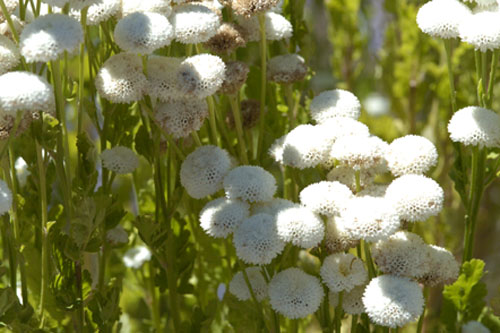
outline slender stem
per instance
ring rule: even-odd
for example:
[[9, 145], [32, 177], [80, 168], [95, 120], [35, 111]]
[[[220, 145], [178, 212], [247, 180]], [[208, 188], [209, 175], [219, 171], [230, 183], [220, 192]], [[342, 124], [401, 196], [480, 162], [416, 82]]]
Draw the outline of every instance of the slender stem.
[[191, 135], [195, 143], [198, 147], [202, 146], [202, 143], [196, 131], [192, 131], [194, 132], [191, 132]]
[[0, 9], [2, 10], [4, 17], [5, 18], [13, 36], [16, 42], [19, 42], [19, 35], [15, 28], [10, 14], [5, 4], [4, 0], [0, 0]]
[[351, 328], [351, 333], [355, 333], [357, 332], [358, 316], [359, 315], [352, 315]]
[[485, 78], [482, 78], [482, 74], [481, 67], [482, 69], [481, 60], [481, 52], [477, 50], [475, 52], [475, 64], [477, 79], [478, 80], [477, 85], [477, 93], [478, 103], [483, 106], [482, 93], [481, 94], [482, 87], [482, 80]]
[[455, 113], [457, 111], [456, 94], [452, 64], [452, 46], [453, 40], [451, 39], [443, 39], [445, 48], [447, 64], [449, 80], [450, 90], [450, 96], [452, 108], [452, 113]]
[[361, 240], [361, 244], [364, 250], [365, 258], [365, 259], [367, 263], [369, 273], [369, 277], [372, 278], [376, 276], [377, 275], [376, 272], [373, 261], [371, 256], [371, 252], [368, 244], [363, 240]]
[[487, 92], [486, 107], [491, 109], [493, 97], [493, 90], [494, 84], [496, 77], [496, 68], [497, 68], [500, 55], [500, 53], [496, 48], [493, 52], [491, 66], [489, 81], [488, 90]]
[[260, 34], [261, 77], [260, 109], [259, 130], [258, 144], [256, 152], [257, 154], [256, 158], [259, 159], [262, 153], [264, 137], [265, 123], [265, 113], [266, 99], [267, 77], [267, 49], [266, 26], [266, 19], [264, 13], [259, 13], [258, 15]]
[[[82, 43], [80, 47], [79, 68], [79, 74], [78, 97], [78, 117], [77, 132], [79, 135], [82, 131], [83, 124], [83, 112], [84, 84], [85, 78], [84, 74], [85, 62], [85, 43]], [[87, 14], [88, 7], [85, 7], [81, 12], [81, 22], [83, 30], [85, 36], [87, 30], [87, 26], [86, 22]]]
[[295, 101], [293, 95], [293, 89], [292, 84], [284, 84], [283, 87], [285, 94], [288, 106], [289, 126], [289, 130], [292, 130], [295, 126], [296, 115], [295, 112], [295, 105], [294, 107]]
[[247, 149], [244, 137], [244, 133], [243, 131], [241, 115], [237, 99], [237, 97], [233, 95], [229, 95], [228, 97], [231, 107], [235, 124], [236, 131], [237, 133], [240, 150], [240, 157], [243, 164], [249, 164], [247, 153]]
[[220, 146], [220, 142], [219, 138], [217, 134], [217, 129], [215, 111], [215, 104], [211, 95], [207, 99], [209, 110], [209, 119], [210, 131], [212, 138], [212, 143], [217, 146]]
[[355, 173], [355, 179], [356, 189], [356, 193], [359, 193], [361, 190], [360, 174], [360, 170], [356, 170]]
[[265, 318], [261, 304], [258, 301], [254, 292], [247, 273], [246, 271], [246, 267], [241, 261], [240, 263], [240, 267], [242, 267], [242, 272], [244, 279], [246, 285], [249, 290], [252, 299], [255, 304], [256, 308], [259, 309], [258, 311], [261, 322], [265, 324]]
[[341, 321], [343, 314], [343, 306], [342, 308], [343, 296], [344, 292], [342, 290], [338, 295], [338, 304], [335, 310], [335, 332], [340, 333], [341, 333]]
[[[421, 333], [422, 331], [424, 322], [426, 306], [425, 308], [425, 305], [423, 311], [419, 319], [417, 326], [417, 330], [416, 333]], [[424, 288], [423, 295], [424, 293], [424, 303], [426, 301], [428, 290], [427, 288]]]
[[155, 279], [155, 272], [153, 262], [151, 259], [148, 264], [149, 268], [149, 284], [151, 297], [152, 311], [152, 317], [156, 333], [157, 332], [162, 332], [161, 319], [158, 299], [156, 290]]

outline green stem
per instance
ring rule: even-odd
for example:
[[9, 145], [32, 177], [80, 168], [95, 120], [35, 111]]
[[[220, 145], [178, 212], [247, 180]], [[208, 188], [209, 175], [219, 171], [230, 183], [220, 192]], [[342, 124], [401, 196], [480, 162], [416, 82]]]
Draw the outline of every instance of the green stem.
[[361, 190], [360, 172], [360, 171], [361, 170], [356, 170], [355, 173], [355, 179], [356, 189], [356, 193], [359, 193]]
[[153, 260], [150, 260], [148, 264], [149, 268], [149, 284], [151, 297], [152, 311], [152, 318], [156, 332], [162, 332], [161, 319], [158, 299], [156, 290], [155, 281], [155, 272], [153, 264]]
[[493, 90], [494, 84], [496, 77], [496, 68], [497, 68], [500, 55], [500, 53], [496, 48], [493, 52], [491, 66], [487, 96], [486, 107], [491, 109], [492, 105], [493, 97]]
[[8, 10], [4, 2], [4, 0], [0, 0], [0, 9], [1, 9], [9, 27], [11, 31], [12, 35], [17, 43], [19, 43], [19, 35], [17, 31], [16, 30]]
[[192, 131], [194, 132], [191, 132], [191, 135], [195, 143], [198, 147], [202, 146], [202, 143], [196, 131]]
[[229, 95], [228, 97], [231, 107], [235, 124], [236, 131], [237, 133], [240, 150], [240, 157], [243, 164], [249, 164], [247, 153], [247, 151], [242, 124], [241, 115], [237, 99], [237, 97], [233, 95]]
[[292, 84], [284, 84], [283, 87], [285, 94], [288, 106], [289, 126], [289, 131], [293, 129], [295, 126], [296, 115], [295, 112], [295, 107], [294, 105], [295, 103], [293, 95], [293, 89]]
[[[85, 63], [85, 43], [82, 43], [80, 47], [79, 68], [79, 75], [78, 98], [78, 117], [77, 132], [79, 135], [82, 131], [83, 123], [83, 115], [84, 111], [83, 109], [84, 87], [85, 77], [84, 73]], [[85, 37], [87, 28], [86, 20], [88, 7], [85, 7], [81, 12], [81, 22], [84, 34]]]
[[451, 39], [443, 39], [445, 48], [447, 64], [449, 81], [450, 89], [450, 96], [452, 108], [452, 113], [455, 113], [457, 111], [456, 94], [452, 64], [452, 46], [453, 40]]
[[343, 303], [343, 296], [344, 292], [342, 290], [338, 295], [338, 304], [335, 310], [335, 332], [340, 333], [341, 333], [341, 322], [343, 314], [342, 301]]
[[257, 154], [256, 159], [259, 159], [262, 153], [263, 147], [265, 124], [265, 115], [266, 97], [267, 75], [267, 47], [266, 28], [266, 24], [265, 13], [259, 13], [258, 15], [260, 34], [260, 45], [261, 67], [261, 79], [260, 108], [259, 131], [258, 143], [256, 151]]
[[209, 110], [209, 119], [210, 131], [212, 138], [212, 144], [217, 145], [215, 146], [220, 146], [220, 143], [219, 138], [217, 134], [217, 129], [215, 111], [215, 104], [212, 96], [208, 96], [207, 99]]
[[248, 275], [246, 271], [246, 265], [244, 265], [241, 261], [239, 267], [243, 268], [242, 269], [242, 272], [244, 279], [246, 285], [249, 290], [252, 299], [255, 304], [256, 308], [259, 309], [258, 311], [261, 322], [265, 324], [265, 317], [262, 308], [261, 304], [259, 302], [256, 297], [250, 282]]
[[351, 333], [355, 333], [357, 332], [358, 316], [359, 315], [352, 315], [351, 328]]
[[368, 244], [363, 240], [361, 240], [361, 245], [363, 248], [365, 256], [365, 258], [368, 268], [369, 275], [370, 279], [377, 276], [373, 261], [371, 256], [371, 252]]

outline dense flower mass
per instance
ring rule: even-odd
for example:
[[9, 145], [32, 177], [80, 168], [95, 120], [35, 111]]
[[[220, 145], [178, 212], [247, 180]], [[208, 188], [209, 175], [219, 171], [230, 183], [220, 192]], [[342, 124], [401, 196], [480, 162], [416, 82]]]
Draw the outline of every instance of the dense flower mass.
[[457, 38], [459, 35], [459, 29], [463, 21], [468, 19], [472, 14], [469, 8], [458, 0], [432, 0], [423, 5], [418, 12], [416, 20], [419, 27], [422, 31], [434, 37], [438, 37], [447, 39], [452, 38]]
[[491, 110], [475, 106], [471, 106], [459, 110], [453, 115], [448, 125], [448, 131], [452, 141], [461, 143], [467, 146], [471, 145], [481, 147], [500, 147], [500, 116]]

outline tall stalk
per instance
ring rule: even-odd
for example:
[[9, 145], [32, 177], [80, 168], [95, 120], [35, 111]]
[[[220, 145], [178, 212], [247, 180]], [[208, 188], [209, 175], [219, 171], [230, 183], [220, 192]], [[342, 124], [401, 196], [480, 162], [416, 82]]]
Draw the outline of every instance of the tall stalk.
[[259, 13], [258, 17], [260, 33], [260, 46], [261, 68], [261, 77], [260, 108], [259, 133], [258, 142], [256, 152], [256, 159], [258, 160], [262, 153], [264, 137], [265, 123], [265, 113], [266, 99], [267, 77], [267, 47], [266, 26], [266, 22], [265, 13]]

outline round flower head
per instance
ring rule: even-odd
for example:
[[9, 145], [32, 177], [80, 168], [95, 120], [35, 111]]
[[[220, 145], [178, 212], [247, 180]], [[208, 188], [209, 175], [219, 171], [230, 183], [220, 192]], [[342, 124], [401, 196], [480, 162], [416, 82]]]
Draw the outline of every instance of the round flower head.
[[355, 256], [349, 253], [338, 253], [336, 254], [332, 254], [325, 258], [320, 270], [320, 274], [323, 282], [328, 286], [329, 290], [335, 292], [348, 291], [352, 290], [355, 286], [363, 285], [367, 281], [368, 275], [366, 271], [362, 260]]
[[390, 202], [383, 198], [377, 197], [364, 196], [362, 197], [356, 197], [349, 201], [346, 209], [338, 219], [344, 223], [347, 232], [353, 239], [363, 239], [367, 241], [372, 242], [384, 239], [396, 232], [400, 226], [400, 220], [397, 212], [393, 207]]
[[344, 312], [350, 315], [359, 315], [365, 312], [365, 310], [362, 299], [364, 292], [366, 286], [364, 285], [354, 287], [351, 291], [344, 294], [342, 305]]
[[239, 61], [229, 61], [226, 65], [225, 75], [224, 80], [221, 85], [219, 91], [220, 93], [232, 95], [237, 94], [242, 86], [246, 82], [248, 74], [250, 70], [248, 65], [246, 63]]
[[331, 148], [330, 157], [356, 170], [365, 169], [382, 168], [386, 165], [385, 154], [388, 144], [376, 136], [368, 136], [370, 137], [354, 135], [355, 136], [348, 136], [337, 139]]
[[[356, 171], [349, 167], [340, 165], [331, 170], [327, 175], [327, 181], [337, 181], [347, 186], [351, 191], [356, 192]], [[374, 170], [370, 169], [364, 169], [359, 171], [360, 180], [359, 180], [361, 189], [364, 189], [368, 187], [372, 184], [374, 180], [375, 174]]]
[[[290, 22], [283, 16], [277, 13], [273, 12], [266, 12], [265, 15], [266, 40], [270, 41], [286, 39], [291, 37], [293, 33], [293, 28]], [[260, 30], [258, 18], [255, 15], [250, 18], [240, 17], [237, 18], [238, 22], [242, 28], [248, 41], [260, 41]]]
[[0, 35], [0, 75], [5, 73], [19, 64], [20, 60], [20, 55], [18, 50], [14, 42], [13, 42], [8, 38], [4, 36]]
[[303, 318], [317, 311], [324, 297], [324, 290], [320, 283], [318, 278], [308, 274], [297, 268], [292, 267], [282, 271], [275, 275], [269, 284], [269, 292], [270, 304], [273, 309], [287, 318], [294, 319]]
[[206, 54], [200, 54], [186, 59], [180, 64], [177, 75], [177, 78], [180, 89], [186, 95], [201, 99], [209, 96], [215, 93], [221, 86], [224, 80], [226, 67], [223, 61], [217, 56]]
[[360, 115], [361, 105], [359, 100], [355, 95], [348, 91], [340, 89], [336, 89], [334, 90], [326, 91], [313, 98], [310, 105], [310, 110], [311, 116], [317, 123], [321, 123], [328, 119], [338, 117], [345, 117], [354, 119], [358, 119]]
[[284, 143], [288, 135], [286, 134], [281, 137], [275, 140], [273, 144], [269, 147], [268, 153], [272, 158], [272, 159], [278, 163], [283, 164]]
[[216, 13], [215, 13], [207, 7], [199, 4], [181, 4], [183, 5], [176, 6], [171, 17], [171, 22], [174, 27], [176, 40], [184, 44], [194, 44], [206, 42], [216, 34], [220, 24], [220, 19]]
[[277, 234], [276, 221], [274, 216], [268, 214], [263, 213], [254, 215], [242, 222], [233, 234], [233, 241], [236, 251], [237, 256], [246, 263], [257, 265], [264, 265], [268, 264], [283, 251], [285, 244]]
[[111, 149], [107, 149], [102, 152], [101, 156], [104, 168], [108, 169], [118, 174], [124, 174], [131, 173], [138, 167], [139, 163], [139, 159], [135, 152], [128, 148], [123, 146], [116, 146]]
[[25, 27], [20, 36], [20, 53], [25, 58], [28, 63], [37, 62], [47, 62], [58, 59], [66, 52], [71, 53], [77, 50], [79, 45], [83, 40], [83, 31], [79, 22], [73, 18], [62, 14], [48, 14], [39, 17]]
[[204, 45], [206, 47], [213, 53], [220, 54], [230, 54], [240, 47], [244, 47], [246, 45], [246, 41], [243, 29], [239, 25], [232, 23], [222, 23], [218, 29], [215, 35], [210, 38]]
[[[100, 23], [105, 21], [114, 16], [120, 11], [121, 1], [119, 0], [96, 0], [95, 3], [89, 6], [87, 12], [86, 24], [90, 26], [94, 26]], [[74, 9], [70, 9], [70, 16], [78, 20], [82, 19], [80, 10]]]
[[[261, 272], [259, 267], [249, 267], [245, 269], [253, 292], [257, 301], [261, 301], [267, 298], [268, 294], [268, 286]], [[251, 295], [250, 291], [246, 282], [242, 270], [234, 275], [229, 285], [229, 289], [230, 293], [237, 297], [241, 301], [251, 300]]]
[[12, 135], [17, 136], [25, 132], [29, 127], [32, 121], [39, 118], [39, 113], [31, 113], [27, 112], [21, 115], [20, 123], [17, 126], [17, 132], [13, 133], [15, 125], [16, 120], [16, 116], [0, 111], [0, 140], [8, 139]]
[[471, 106], [459, 110], [455, 113], [453, 115], [448, 125], [448, 131], [452, 141], [461, 143], [467, 146], [469, 145], [492, 148], [493, 147], [500, 147], [500, 116], [491, 110], [475, 106]]
[[459, 35], [459, 27], [462, 21], [472, 14], [469, 8], [458, 0], [432, 0], [423, 5], [419, 10], [416, 18], [419, 28], [425, 33], [433, 37], [448, 39], [451, 38], [457, 38]]
[[359, 244], [359, 240], [352, 237], [346, 230], [346, 223], [341, 219], [334, 217], [328, 219], [326, 227], [325, 244], [326, 248], [329, 253], [335, 253], [348, 251], [349, 249], [354, 248]]
[[363, 105], [368, 115], [376, 117], [389, 114], [391, 103], [389, 99], [385, 95], [378, 93], [370, 93], [363, 101]]
[[65, 6], [69, 1], [70, 0], [43, 0], [42, 2], [46, 3], [46, 4], [51, 6], [54, 7], [54, 6], [57, 7], [61, 8]]
[[236, 14], [239, 15], [249, 17], [261, 12], [267, 11], [274, 7], [278, 4], [279, 0], [231, 0], [231, 7]]
[[401, 219], [410, 222], [424, 221], [432, 216], [436, 216], [442, 209], [444, 198], [444, 192], [437, 182], [432, 179], [422, 175], [404, 175], [394, 180], [387, 189], [385, 198], [390, 201], [399, 214]]
[[28, 177], [31, 174], [29, 170], [28, 171], [28, 166], [25, 160], [21, 157], [20, 157], [15, 161], [15, 165], [16, 175], [18, 179], [19, 183], [21, 187], [26, 185]]
[[354, 119], [345, 117], [338, 117], [334, 118], [327, 119], [316, 127], [328, 132], [329, 132], [329, 137], [333, 142], [337, 139], [348, 136], [362, 136], [366, 137], [370, 136], [368, 127], [364, 124]]
[[112, 229], [108, 230], [106, 233], [106, 241], [116, 246], [118, 245], [122, 245], [127, 244], [129, 240], [128, 238], [128, 234], [124, 228], [120, 225], [118, 225]]
[[428, 247], [424, 242], [421, 237], [413, 233], [403, 231], [399, 231], [392, 235], [387, 239], [377, 242], [372, 248], [373, 258], [378, 267], [383, 273], [414, 278], [419, 276], [428, 271], [429, 267], [426, 261]]
[[[13, 40], [15, 39], [10, 26], [7, 21], [1, 22], [1, 19], [0, 22], [0, 35], [3, 35]], [[26, 24], [26, 22], [22, 20], [17, 16], [14, 14], [10, 15], [11, 20], [15, 30], [19, 33], [21, 33], [24, 28]], [[2, 11], [0, 9], [0, 16]]]
[[155, 109], [155, 119], [163, 130], [169, 134], [175, 139], [189, 136], [191, 132], [198, 131], [202, 126], [204, 121], [208, 116], [208, 106], [205, 100], [191, 99], [183, 98], [185, 99], [173, 100], [160, 104], [159, 103]]
[[478, 7], [483, 8], [485, 8], [493, 6], [497, 4], [497, 0], [464, 0], [462, 1], [468, 2], [472, 2], [476, 3]]
[[9, 211], [12, 206], [13, 199], [12, 197], [12, 193], [5, 181], [1, 180], [0, 181], [0, 215], [2, 215]]
[[114, 31], [114, 38], [119, 47], [128, 52], [143, 54], [150, 54], [154, 51], [164, 46], [169, 45], [174, 36], [174, 32], [172, 27], [166, 17], [158, 13], [148, 12], [143, 13], [139, 12], [130, 14], [118, 21]]
[[273, 198], [272, 200], [267, 202], [257, 203], [252, 206], [252, 215], [261, 213], [265, 213], [273, 216], [277, 216], [277, 214], [286, 209], [296, 207], [297, 205], [291, 201], [281, 198]]
[[322, 182], [312, 184], [304, 188], [300, 193], [300, 199], [301, 203], [316, 213], [326, 216], [331, 216], [338, 215], [345, 209], [348, 202], [353, 196], [351, 190], [345, 185], [335, 181], [320, 181]]
[[138, 269], [147, 261], [151, 260], [152, 255], [150, 251], [147, 247], [143, 246], [137, 246], [139, 247], [132, 248], [127, 251], [124, 256], [123, 259], [125, 266], [131, 268]]
[[328, 139], [328, 132], [322, 130], [317, 126], [307, 124], [298, 126], [288, 133], [285, 138], [283, 144], [283, 155], [282, 153], [283, 164], [300, 169], [310, 168], [326, 162], [330, 148], [330, 143]]
[[303, 80], [307, 73], [307, 67], [304, 60], [300, 55], [296, 54], [287, 54], [274, 57], [270, 59], [267, 65], [267, 76], [268, 80], [278, 83], [287, 84]]
[[428, 269], [425, 273], [418, 276], [418, 281], [423, 284], [431, 286], [435, 286], [442, 283], [447, 284], [453, 283], [458, 278], [460, 266], [454, 257], [453, 254], [444, 248], [435, 245], [427, 246], [427, 256], [425, 259]]
[[386, 152], [385, 157], [389, 169], [394, 176], [400, 176], [406, 174], [425, 174], [429, 169], [437, 164], [438, 155], [437, 150], [433, 143], [421, 136], [413, 135], [407, 135], [393, 141], [389, 146]]
[[55, 102], [53, 88], [44, 78], [29, 72], [10, 72], [0, 76], [0, 112], [16, 117], [17, 111], [27, 111], [31, 113], [35, 113], [39, 111], [50, 113], [54, 113], [55, 109]]
[[307, 208], [303, 207], [297, 205], [297, 206], [280, 211], [276, 216], [276, 223], [278, 235], [283, 241], [292, 243], [294, 245], [306, 249], [314, 247], [318, 245], [323, 240], [325, 228], [322, 219]]
[[463, 325], [461, 329], [461, 333], [490, 333], [490, 330], [485, 326], [481, 323], [477, 321], [469, 321]]
[[182, 185], [190, 196], [196, 199], [200, 199], [207, 196], [215, 193], [222, 188], [222, 181], [232, 166], [229, 154], [224, 150], [212, 145], [206, 145], [198, 148], [186, 157], [181, 166], [180, 173], [180, 180]]
[[152, 12], [161, 14], [167, 17], [171, 14], [172, 8], [169, 1], [161, 0], [128, 0], [124, 1], [121, 1], [121, 12], [122, 18], [132, 13], [139, 12]]
[[70, 9], [80, 10], [80, 11], [86, 7], [88, 7], [99, 2], [99, 0], [69, 0]]
[[498, 22], [500, 18], [500, 11], [491, 11], [485, 10], [483, 11], [479, 11], [471, 15], [469, 15], [463, 18], [459, 26], [459, 34], [462, 41], [471, 45], [477, 50], [484, 52], [488, 50], [494, 50], [500, 48], [500, 26]]
[[249, 206], [247, 203], [237, 200], [232, 200], [224, 198], [218, 198], [206, 204], [200, 213], [200, 224], [204, 231], [209, 235], [218, 238], [226, 238], [229, 234], [233, 233], [242, 222], [249, 217]]
[[394, 328], [403, 326], [411, 322], [416, 321], [423, 312], [424, 302], [422, 291], [417, 283], [406, 278], [388, 275], [383, 275], [372, 279], [366, 288], [363, 297], [363, 302], [366, 312], [373, 323], [382, 326]]
[[257, 202], [264, 202], [272, 200], [277, 188], [275, 179], [271, 173], [258, 166], [252, 166], [246, 165], [237, 167], [230, 171], [224, 179], [223, 186], [227, 197], [230, 199], [242, 198], [241, 199], [252, 203]]
[[157, 56], [151, 55], [153, 56], [148, 57], [148, 63], [147, 80], [148, 78], [147, 91], [148, 95], [153, 98], [157, 98], [164, 102], [167, 102], [178, 97], [180, 93], [177, 82], [176, 76], [180, 65], [183, 60], [182, 58]]
[[95, 82], [96, 88], [100, 96], [114, 103], [130, 103], [142, 99], [142, 97], [147, 85], [147, 80], [143, 72], [141, 58], [137, 55], [126, 53], [119, 53], [106, 60], [100, 69], [96, 77]]

